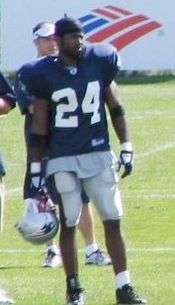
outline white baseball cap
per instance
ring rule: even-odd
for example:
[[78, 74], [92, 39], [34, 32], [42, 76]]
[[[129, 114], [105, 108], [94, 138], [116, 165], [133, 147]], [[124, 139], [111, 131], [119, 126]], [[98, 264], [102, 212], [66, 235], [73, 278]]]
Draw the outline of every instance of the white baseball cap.
[[48, 22], [44, 22], [37, 24], [33, 29], [33, 39], [37, 39], [41, 37], [43, 37], [43, 38], [51, 36], [55, 34], [55, 27], [54, 23]]

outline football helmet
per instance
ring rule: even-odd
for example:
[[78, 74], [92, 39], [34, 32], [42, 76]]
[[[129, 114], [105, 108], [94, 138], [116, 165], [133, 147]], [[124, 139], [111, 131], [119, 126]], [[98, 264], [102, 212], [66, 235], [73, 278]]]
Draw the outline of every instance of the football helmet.
[[26, 212], [22, 218], [17, 224], [16, 226], [19, 232], [25, 240], [29, 241], [33, 244], [40, 244], [45, 243], [52, 239], [56, 234], [59, 228], [59, 221], [55, 211], [50, 211], [46, 212], [36, 213]]

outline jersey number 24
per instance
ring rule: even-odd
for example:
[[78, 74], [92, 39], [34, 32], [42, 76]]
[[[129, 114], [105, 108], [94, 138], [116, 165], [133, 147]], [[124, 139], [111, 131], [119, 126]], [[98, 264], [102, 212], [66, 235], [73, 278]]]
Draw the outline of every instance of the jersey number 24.
[[[77, 108], [79, 106], [75, 90], [71, 88], [66, 88], [54, 92], [52, 96], [53, 101], [57, 102], [61, 99], [63, 98], [67, 98], [68, 103], [66, 104], [58, 104], [56, 108], [55, 127], [67, 127], [69, 128], [74, 127], [78, 127], [78, 116], [75, 114], [71, 114], [67, 117], [65, 119], [64, 114], [67, 113], [73, 113]], [[83, 114], [84, 113], [90, 113], [92, 114], [91, 119], [91, 124], [99, 123], [100, 119], [99, 107], [100, 103], [100, 86], [98, 81], [94, 81], [88, 83], [85, 95], [81, 106]]]

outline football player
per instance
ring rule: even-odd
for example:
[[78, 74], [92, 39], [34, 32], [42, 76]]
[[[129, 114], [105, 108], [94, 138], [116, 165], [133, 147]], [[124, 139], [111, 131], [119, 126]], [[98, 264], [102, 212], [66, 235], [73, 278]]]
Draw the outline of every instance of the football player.
[[41, 160], [47, 151], [49, 158], [46, 171], [48, 177], [53, 177], [57, 190], [61, 195], [62, 202], [60, 206], [61, 222], [60, 245], [66, 277], [67, 291], [67, 305], [84, 305], [84, 296], [78, 275], [77, 252], [75, 241], [75, 229], [81, 213], [82, 205], [81, 191], [83, 186], [87, 194], [95, 204], [103, 222], [107, 249], [111, 258], [116, 280], [116, 300], [118, 304], [146, 304], [145, 300], [138, 296], [130, 281], [130, 277], [127, 266], [125, 246], [120, 227], [120, 221], [122, 214], [122, 208], [120, 195], [116, 181], [116, 174], [114, 169], [110, 146], [105, 106], [108, 107], [115, 133], [121, 145], [120, 162], [124, 170], [122, 176], [123, 178], [131, 174], [133, 166], [133, 152], [128, 133], [124, 109], [118, 97], [118, 89], [114, 81], [116, 75], [118, 71], [118, 54], [112, 46], [107, 44], [84, 44], [82, 27], [76, 20], [69, 18], [64, 18], [55, 23], [55, 33], [60, 55], [45, 58], [34, 64], [30, 64], [23, 67], [20, 72], [21, 81], [25, 84], [29, 93], [35, 100], [33, 104], [33, 115], [31, 131], [29, 138], [31, 149], [31, 164], [30, 168], [31, 180], [41, 175]]
[[[11, 109], [15, 107], [16, 98], [15, 97], [13, 91], [10, 86], [9, 84], [2, 74], [1, 72], [0, 75], [0, 115], [3, 115], [8, 113]], [[4, 201], [5, 189], [4, 184], [5, 168], [2, 156], [0, 155], [0, 215], [0, 225], [1, 233], [3, 230], [3, 211]], [[0, 305], [4, 305], [12, 304], [15, 302], [7, 296], [5, 291], [2, 289], [0, 289]]]
[[[109, 257], [103, 253], [96, 243], [94, 230], [93, 217], [91, 206], [89, 204], [89, 200], [85, 193], [83, 193], [83, 206], [81, 215], [80, 219], [79, 228], [82, 234], [85, 241], [86, 246], [85, 251], [85, 264], [103, 266], [110, 265], [111, 261]], [[30, 151], [28, 137], [28, 133], [30, 129], [32, 117], [32, 106], [33, 100], [29, 98], [26, 98], [25, 85], [21, 83], [20, 76], [20, 71], [16, 79], [15, 89], [17, 96], [18, 103], [21, 111], [21, 113], [25, 115], [25, 134], [27, 150], [27, 167], [24, 186], [24, 198], [25, 202], [32, 202], [29, 199], [31, 195], [30, 192], [30, 187], [31, 183], [30, 178], [30, 162], [29, 157]], [[37, 60], [44, 56], [51, 55], [58, 55], [58, 46], [56, 42], [54, 34], [55, 32], [55, 27], [54, 23], [48, 22], [42, 22], [33, 27], [33, 40], [36, 47], [37, 53]], [[60, 251], [56, 244], [51, 241], [50, 242], [47, 249], [45, 261], [43, 266], [48, 267], [56, 267], [62, 265], [62, 260], [60, 255]], [[60, 198], [57, 196], [53, 201], [59, 202]]]

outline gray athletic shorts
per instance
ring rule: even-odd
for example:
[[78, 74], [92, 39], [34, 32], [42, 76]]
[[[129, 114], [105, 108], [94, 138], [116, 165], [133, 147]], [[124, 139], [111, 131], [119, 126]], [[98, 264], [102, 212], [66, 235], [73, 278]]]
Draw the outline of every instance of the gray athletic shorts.
[[113, 165], [113, 156], [111, 151], [105, 151], [103, 152], [96, 152], [84, 154], [80, 155], [72, 156], [61, 157], [49, 160], [47, 166], [46, 172], [46, 176], [49, 176], [59, 171], [74, 172], [80, 179], [82, 178], [86, 178], [94, 176], [98, 174], [104, 170], [104, 169]]
[[78, 223], [81, 213], [82, 203], [81, 194], [82, 184], [86, 193], [95, 205], [103, 221], [108, 220], [114, 220], [119, 219], [122, 215], [122, 207], [120, 195], [117, 185], [117, 176], [114, 167], [112, 154], [109, 152], [103, 152], [93, 153], [76, 156], [57, 158], [49, 161], [47, 169], [47, 175], [54, 175], [55, 183], [57, 191], [61, 194], [64, 214], [66, 221], [66, 225], [69, 227], [76, 225]]

